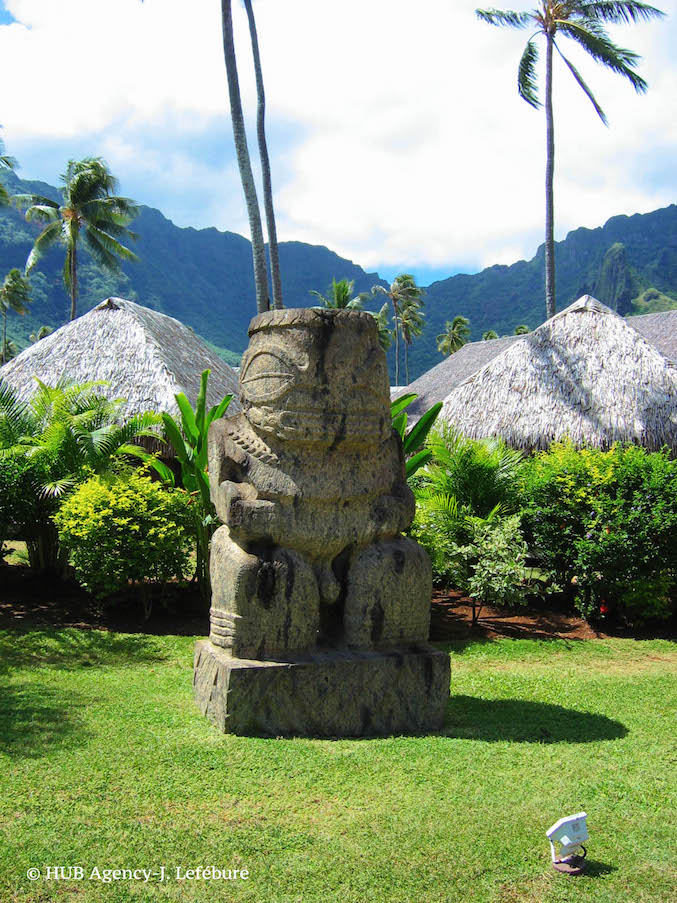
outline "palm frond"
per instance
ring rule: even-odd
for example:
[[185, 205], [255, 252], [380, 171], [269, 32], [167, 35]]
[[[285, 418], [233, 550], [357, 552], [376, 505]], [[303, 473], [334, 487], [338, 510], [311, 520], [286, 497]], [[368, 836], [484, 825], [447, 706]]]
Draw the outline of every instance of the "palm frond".
[[627, 24], [659, 18], [664, 18], [665, 12], [637, 0], [591, 0], [591, 2], [581, 2], [577, 4], [577, 12], [587, 19], [597, 19], [616, 24]]
[[509, 10], [486, 9], [488, 10], [476, 9], [475, 13], [480, 20], [496, 26], [506, 26], [521, 29], [527, 27], [533, 20], [532, 14], [524, 12], [520, 12]]
[[599, 105], [596, 99], [576, 68], [564, 55], [560, 50], [555, 41], [554, 44], [555, 47], [577, 82], [592, 104], [595, 110], [603, 123], [608, 127], [608, 121], [605, 114]]
[[61, 233], [61, 226], [60, 222], [54, 222], [45, 228], [36, 239], [33, 247], [27, 259], [25, 267], [25, 273], [28, 274], [52, 245], [59, 240]]
[[538, 48], [534, 43], [532, 38], [527, 43], [520, 61], [518, 69], [518, 93], [526, 102], [535, 108], [539, 108], [541, 105], [538, 95], [536, 73], [536, 67], [538, 60]]
[[634, 71], [641, 58], [638, 54], [614, 44], [601, 28], [591, 27], [592, 22], [587, 22], [585, 27], [571, 20], [559, 23], [559, 30], [578, 43], [598, 62], [628, 79], [638, 93], [645, 93], [648, 87], [647, 82]]

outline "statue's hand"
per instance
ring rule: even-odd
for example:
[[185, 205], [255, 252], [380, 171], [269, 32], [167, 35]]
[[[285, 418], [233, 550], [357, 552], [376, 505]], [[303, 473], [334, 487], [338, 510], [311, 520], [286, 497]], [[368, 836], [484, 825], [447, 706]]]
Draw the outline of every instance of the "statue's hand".
[[274, 502], [258, 499], [255, 488], [250, 483], [236, 483], [229, 481], [223, 481], [219, 488], [219, 496], [216, 507], [220, 518], [233, 531], [248, 539], [253, 540], [271, 535], [275, 522], [276, 506]]

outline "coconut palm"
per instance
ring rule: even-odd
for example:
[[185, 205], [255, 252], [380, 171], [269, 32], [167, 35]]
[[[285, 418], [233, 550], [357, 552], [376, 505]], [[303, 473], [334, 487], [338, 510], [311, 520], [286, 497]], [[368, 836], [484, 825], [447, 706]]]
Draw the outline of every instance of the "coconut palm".
[[376, 319], [378, 330], [378, 339], [380, 347], [387, 352], [391, 346], [393, 341], [393, 331], [389, 325], [389, 303], [386, 301], [377, 313], [369, 312]]
[[273, 302], [275, 308], [283, 308], [282, 291], [278, 245], [273, 203], [270, 165], [265, 134], [265, 97], [258, 41], [254, 15], [251, 0], [243, 0], [248, 18], [257, 90], [257, 138], [262, 174], [264, 208], [267, 228]]
[[493, 340], [498, 338], [498, 334], [493, 330], [489, 330], [484, 332], [482, 337], [483, 341]]
[[315, 296], [322, 302], [321, 307], [328, 309], [337, 309], [362, 310], [362, 295], [353, 298], [355, 284], [353, 280], [342, 279], [337, 282], [334, 277], [328, 291], [327, 297], [316, 291], [312, 290], [309, 293]]
[[401, 325], [401, 311], [404, 304], [413, 300], [419, 302], [425, 290], [416, 285], [414, 276], [410, 274], [399, 274], [387, 289], [379, 285], [374, 285], [371, 290], [373, 294], [385, 294], [392, 305], [394, 314], [395, 356], [395, 384], [399, 386], [399, 341]]
[[267, 266], [259, 205], [246, 136], [235, 53], [232, 17], [232, 0], [221, 0], [224, 55], [227, 77], [232, 125], [237, 160], [247, 208], [251, 237], [257, 313], [269, 310], [270, 305], [269, 300]]
[[520, 335], [527, 334], [531, 331], [527, 325], [523, 324], [517, 326], [514, 331], [514, 335]]
[[404, 346], [405, 374], [406, 385], [409, 385], [408, 354], [408, 348], [412, 343], [415, 338], [421, 335], [424, 327], [425, 316], [421, 309], [423, 303], [421, 299], [410, 298], [405, 300], [402, 305], [400, 313], [401, 313], [400, 325]]
[[0, 290], [0, 310], [3, 320], [2, 348], [0, 354], [0, 366], [10, 359], [8, 355], [10, 350], [7, 338], [7, 315], [10, 310], [21, 315], [25, 314], [31, 301], [29, 282], [23, 276], [19, 269], [13, 268], [6, 276]]
[[19, 352], [18, 346], [10, 339], [5, 339], [0, 348], [0, 357], [2, 362], [0, 366], [16, 357]]
[[[4, 171], [11, 171], [19, 167], [18, 166], [16, 159], [5, 154], [5, 147], [4, 142], [0, 137], [0, 173]], [[1, 179], [0, 180], [0, 206], [8, 206], [10, 202], [10, 197], [6, 188]]]
[[79, 161], [69, 160], [65, 173], [61, 175], [63, 203], [58, 203], [46, 197], [30, 194], [15, 195], [11, 200], [21, 208], [26, 208], [26, 219], [47, 224], [37, 238], [26, 263], [26, 275], [30, 272], [49, 248], [57, 242], [64, 243], [66, 250], [63, 274], [64, 284], [71, 298], [70, 321], [75, 320], [77, 312], [78, 284], [77, 271], [78, 247], [81, 236], [95, 261], [109, 271], [115, 273], [120, 272], [120, 260], [137, 260], [136, 255], [120, 241], [137, 237], [126, 227], [138, 211], [130, 199], [115, 195], [119, 184], [101, 157], [89, 157]]
[[46, 325], [42, 325], [36, 333], [31, 333], [29, 337], [30, 342], [34, 344], [51, 334], [53, 332], [53, 328]]
[[445, 331], [436, 337], [438, 351], [445, 355], [453, 354], [466, 344], [470, 336], [469, 320], [462, 316], [458, 315], [451, 322], [446, 320], [445, 327]]
[[538, 0], [537, 7], [529, 12], [489, 9], [475, 11], [478, 17], [489, 24], [520, 29], [535, 29], [528, 40], [518, 67], [518, 94], [535, 109], [541, 106], [537, 91], [536, 68], [538, 53], [534, 38], [544, 36], [546, 43], [545, 89], [546, 141], [545, 287], [547, 319], [555, 315], [554, 208], [553, 187], [555, 155], [553, 105], [552, 99], [553, 55], [555, 49], [591, 103], [604, 124], [608, 124], [605, 114], [575, 66], [563, 55], [555, 39], [558, 33], [575, 41], [595, 60], [614, 72], [628, 79], [638, 93], [644, 93], [648, 86], [644, 79], [635, 72], [640, 60], [638, 55], [613, 43], [604, 27], [605, 23], [620, 24], [647, 20], [663, 17], [663, 12], [638, 0]]

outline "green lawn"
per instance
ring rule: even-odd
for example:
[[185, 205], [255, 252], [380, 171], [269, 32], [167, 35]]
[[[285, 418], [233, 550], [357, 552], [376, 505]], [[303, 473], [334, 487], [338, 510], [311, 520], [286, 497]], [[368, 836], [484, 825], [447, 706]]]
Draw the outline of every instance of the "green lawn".
[[[452, 693], [445, 732], [441, 735], [353, 741], [269, 740], [221, 736], [198, 712], [191, 695], [192, 639], [71, 630], [0, 631], [0, 902], [9, 903], [112, 901], [289, 901], [340, 903], [451, 901], [640, 903], [677, 901], [676, 833], [677, 815], [677, 646], [670, 641], [501, 641], [451, 645]], [[588, 812], [590, 869], [582, 878], [565, 878], [551, 870], [545, 831], [559, 816], [583, 810]], [[101, 882], [88, 879], [93, 868], [167, 869], [167, 880]], [[249, 879], [176, 881], [176, 866], [249, 869]], [[29, 867], [82, 866], [84, 880], [27, 880]]]

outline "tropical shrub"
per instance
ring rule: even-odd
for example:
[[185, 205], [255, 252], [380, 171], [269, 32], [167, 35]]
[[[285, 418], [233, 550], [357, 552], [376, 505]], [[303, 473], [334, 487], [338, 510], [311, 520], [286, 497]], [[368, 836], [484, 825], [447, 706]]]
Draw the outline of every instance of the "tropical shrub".
[[[130, 582], [154, 581], [162, 583], [174, 578], [180, 579], [187, 573], [192, 544], [191, 523], [186, 494], [153, 482], [141, 471], [124, 471], [117, 474], [97, 475], [86, 481], [65, 500], [54, 517], [62, 546], [68, 550], [71, 563], [80, 584], [102, 599], [126, 588]], [[148, 595], [142, 592], [146, 618], [150, 613]]]
[[448, 424], [441, 424], [432, 429], [426, 443], [428, 458], [425, 468], [418, 472], [411, 484], [417, 500], [416, 516], [409, 533], [428, 551], [432, 562], [434, 579], [437, 584], [460, 586], [459, 559], [453, 548], [472, 543], [474, 517], [491, 522], [499, 516], [514, 513], [518, 507], [518, 479], [523, 463], [523, 454], [508, 447], [499, 440], [473, 440], [462, 436]]
[[[162, 417], [166, 437], [171, 444], [181, 468], [181, 478], [184, 490], [190, 495], [190, 509], [197, 554], [196, 577], [203, 598], [209, 599], [210, 593], [210, 548], [211, 538], [218, 524], [215, 509], [211, 499], [208, 472], [208, 433], [212, 422], [222, 417], [230, 404], [233, 395], [226, 395], [218, 405], [206, 409], [207, 386], [210, 368], [201, 373], [201, 383], [194, 410], [184, 393], [175, 394], [175, 398], [181, 414], [180, 425], [168, 412], [163, 412]], [[169, 484], [174, 485], [173, 476], [170, 472], [167, 477]]]
[[638, 621], [669, 615], [673, 607], [667, 599], [674, 594], [677, 571], [677, 464], [666, 451], [651, 453], [637, 446], [615, 446], [607, 452], [595, 449], [576, 449], [569, 443], [559, 443], [532, 459], [522, 475], [523, 521], [527, 538], [544, 564], [556, 571], [561, 582], [570, 585], [577, 608], [587, 617], [618, 611]]
[[[19, 496], [25, 496], [19, 509], [15, 509], [14, 522], [27, 542], [30, 564], [38, 571], [61, 572], [63, 561], [58, 545], [58, 535], [51, 518], [63, 498], [93, 473], [104, 473], [124, 455], [139, 458], [164, 476], [170, 473], [164, 464], [136, 445], [131, 444], [132, 440], [144, 436], [159, 437], [150, 428], [161, 420], [158, 414], [146, 413], [131, 417], [122, 424], [118, 423], [122, 399], [112, 401], [100, 393], [100, 382], [71, 385], [62, 383], [52, 388], [37, 380], [38, 389], [28, 404], [21, 402], [12, 390], [0, 381], [0, 460], [16, 460], [12, 471], [17, 479], [23, 474], [26, 480], [15, 489]], [[27, 511], [30, 516], [23, 518], [20, 511]], [[36, 474], [41, 474], [41, 483], [36, 482]]]
[[510, 517], [486, 520], [477, 518], [470, 520], [471, 542], [457, 549], [459, 582], [458, 587], [471, 598], [474, 625], [477, 621], [482, 607], [487, 604], [498, 607], [513, 608], [523, 604], [530, 589], [525, 562], [528, 552], [527, 546], [520, 532], [520, 515], [514, 515]]

